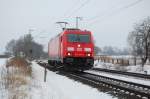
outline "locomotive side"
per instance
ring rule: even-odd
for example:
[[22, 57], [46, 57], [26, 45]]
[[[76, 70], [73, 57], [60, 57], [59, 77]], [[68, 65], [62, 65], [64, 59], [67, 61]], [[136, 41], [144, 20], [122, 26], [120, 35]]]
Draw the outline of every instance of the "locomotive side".
[[55, 38], [53, 38], [49, 41], [48, 48], [49, 59], [48, 62], [50, 65], [57, 66], [58, 64], [62, 66], [66, 69], [71, 70], [87, 70], [93, 67], [94, 61], [94, 46], [92, 33], [89, 31], [84, 31], [77, 29], [65, 29], [62, 33], [58, 34]]

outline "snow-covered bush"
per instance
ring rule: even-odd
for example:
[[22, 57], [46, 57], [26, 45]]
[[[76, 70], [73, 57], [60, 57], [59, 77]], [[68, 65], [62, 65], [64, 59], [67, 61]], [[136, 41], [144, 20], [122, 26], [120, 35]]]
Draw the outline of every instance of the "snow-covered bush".
[[0, 74], [1, 74], [0, 80], [1, 79], [0, 85], [0, 89], [4, 90], [2, 91], [4, 92], [0, 94], [0, 99], [27, 99], [29, 97], [28, 94], [29, 86], [26, 85], [30, 84], [30, 79], [32, 76], [32, 70], [30, 66], [29, 65], [29, 64], [25, 59], [21, 58], [12, 58], [6, 62], [6, 66], [1, 68]]

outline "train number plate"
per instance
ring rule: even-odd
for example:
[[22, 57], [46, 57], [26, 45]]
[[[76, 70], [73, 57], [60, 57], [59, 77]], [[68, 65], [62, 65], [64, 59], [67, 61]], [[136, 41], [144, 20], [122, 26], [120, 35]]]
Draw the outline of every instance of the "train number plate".
[[82, 48], [77, 48], [77, 51], [82, 51]]

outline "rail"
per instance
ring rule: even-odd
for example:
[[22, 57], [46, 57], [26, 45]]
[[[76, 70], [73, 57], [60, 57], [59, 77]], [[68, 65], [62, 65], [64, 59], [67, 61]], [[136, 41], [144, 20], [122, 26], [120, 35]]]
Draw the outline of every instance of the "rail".
[[99, 71], [111, 73], [124, 75], [136, 77], [148, 79], [150, 79], [150, 75], [146, 74], [135, 73], [131, 72], [127, 72], [115, 70], [106, 69], [100, 68], [92, 68], [92, 70], [97, 71]]
[[[134, 93], [136, 97], [137, 96], [140, 95], [142, 97], [146, 97], [146, 99], [150, 99], [150, 86], [136, 83], [122, 80], [117, 79], [103, 76], [102, 75], [98, 75], [85, 72], [70, 72], [60, 71], [59, 74], [71, 77], [71, 78], [78, 79], [82, 82], [85, 82], [89, 84], [89, 85], [93, 85], [98, 87], [104, 84], [107, 86], [105, 87], [111, 87], [112, 89], [115, 88], [116, 90], [120, 89], [118, 90], [123, 90], [128, 92], [130, 93]], [[48, 64], [44, 63], [37, 63], [40, 65], [44, 67], [48, 67]]]

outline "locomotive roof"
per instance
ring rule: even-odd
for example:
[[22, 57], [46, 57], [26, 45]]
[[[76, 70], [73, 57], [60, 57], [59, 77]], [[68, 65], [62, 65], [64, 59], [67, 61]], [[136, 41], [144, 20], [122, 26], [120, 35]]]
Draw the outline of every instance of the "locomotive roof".
[[75, 28], [68, 28], [63, 31], [64, 32], [84, 32], [82, 33], [86, 32], [90, 32], [91, 31], [77, 29]]
[[82, 30], [74, 28], [66, 28], [64, 31], [58, 34], [54, 37], [49, 40], [51, 41], [57, 37], [58, 37], [63, 34], [66, 33], [64, 34], [69, 33], [92, 33], [90, 31], [86, 30]]
[[65, 29], [63, 30], [79, 30], [81, 29], [73, 28], [67, 28]]

